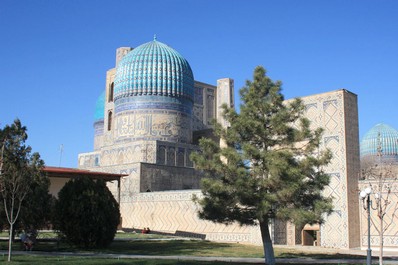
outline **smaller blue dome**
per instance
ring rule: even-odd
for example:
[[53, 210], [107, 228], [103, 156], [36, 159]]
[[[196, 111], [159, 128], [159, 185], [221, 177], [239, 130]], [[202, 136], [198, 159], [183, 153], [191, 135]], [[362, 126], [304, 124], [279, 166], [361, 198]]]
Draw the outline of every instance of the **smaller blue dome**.
[[361, 158], [368, 156], [377, 156], [378, 152], [378, 148], [380, 145], [383, 158], [395, 160], [395, 162], [398, 162], [398, 131], [390, 126], [385, 124], [380, 123], [371, 128], [364, 136], [360, 144], [360, 152]]
[[105, 100], [105, 92], [104, 90], [98, 98], [96, 102], [95, 112], [94, 117], [95, 122], [103, 121], [104, 119]]

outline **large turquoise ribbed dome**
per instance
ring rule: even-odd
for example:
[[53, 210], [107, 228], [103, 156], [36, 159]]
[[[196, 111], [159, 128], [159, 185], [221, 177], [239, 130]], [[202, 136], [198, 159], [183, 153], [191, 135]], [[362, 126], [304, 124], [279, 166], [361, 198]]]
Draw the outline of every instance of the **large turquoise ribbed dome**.
[[398, 162], [398, 131], [390, 126], [385, 124], [380, 123], [376, 125], [367, 132], [364, 136], [361, 142], [360, 147], [361, 158], [368, 156], [377, 156], [378, 152], [378, 147], [381, 146], [382, 156], [389, 159]]
[[188, 62], [174, 49], [156, 40], [155, 40], [139, 46], [127, 54], [118, 65], [116, 70], [114, 95], [115, 105], [121, 99], [128, 97], [153, 96], [161, 96], [179, 98], [193, 102], [194, 90], [194, 80], [192, 71]]
[[124, 56], [122, 60], [117, 64], [114, 82], [114, 112], [110, 111], [108, 115], [112, 116], [115, 130], [115, 141], [124, 141], [158, 140], [172, 142], [190, 143], [192, 139], [192, 120], [194, 89], [193, 73], [189, 64], [177, 51], [162, 43], [155, 40], [137, 47]]

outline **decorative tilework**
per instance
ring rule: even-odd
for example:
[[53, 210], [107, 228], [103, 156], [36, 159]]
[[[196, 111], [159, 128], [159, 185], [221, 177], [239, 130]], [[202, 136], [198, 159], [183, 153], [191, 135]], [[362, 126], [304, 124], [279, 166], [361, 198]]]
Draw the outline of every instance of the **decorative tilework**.
[[[397, 218], [398, 210], [398, 184], [396, 180], [391, 179], [387, 179], [382, 181], [382, 185], [385, 186], [389, 185], [391, 188], [391, 192], [389, 195], [389, 199], [390, 203], [386, 209], [384, 217], [384, 223], [383, 242], [385, 248], [391, 248], [398, 249], [398, 216]], [[371, 210], [371, 226], [370, 230], [371, 240], [371, 245], [373, 249], [379, 247], [380, 240], [379, 236], [380, 220], [377, 214], [377, 210]], [[361, 237], [361, 245], [362, 249], [367, 249], [367, 237], [368, 233], [367, 224], [367, 212], [363, 208], [362, 201], [361, 203], [360, 208], [361, 219], [360, 217]], [[379, 189], [378, 187], [380, 183], [376, 180], [363, 180], [359, 182], [359, 190], [362, 190], [370, 185], [372, 186], [376, 193]], [[381, 193], [382, 198], [387, 198], [387, 191], [385, 188]], [[374, 205], [376, 199], [372, 198]]]
[[117, 67], [115, 82], [115, 102], [117, 105], [117, 100], [124, 97], [147, 95], [152, 95], [178, 97], [188, 98], [193, 103], [194, 93], [194, 80], [192, 71], [188, 62], [176, 51], [170, 47], [155, 40], [139, 46], [127, 54], [123, 58], [119, 63]]
[[[225, 241], [238, 241], [261, 244], [261, 238], [258, 226], [240, 226], [236, 223], [228, 226], [201, 220], [197, 217], [198, 205], [192, 202], [192, 195], [202, 196], [199, 190], [139, 193], [142, 188], [159, 187], [159, 181], [173, 188], [172, 178], [176, 176], [182, 187], [191, 174], [181, 175], [191, 169], [193, 165], [188, 156], [196, 148], [190, 145], [193, 125], [194, 129], [208, 129], [210, 118], [217, 117], [221, 123], [220, 106], [223, 102], [233, 107], [233, 79], [219, 79], [216, 87], [199, 83], [194, 90], [193, 75], [188, 63], [183, 57], [166, 45], [155, 41], [143, 45], [126, 54], [119, 54], [115, 80], [115, 103], [106, 104], [105, 108], [114, 112], [112, 131], [103, 131], [103, 135], [96, 129], [96, 151], [79, 155], [79, 167], [83, 168], [130, 174], [121, 182], [121, 209], [124, 227], [135, 228], [149, 227], [153, 230], [175, 233], [186, 232], [204, 235], [207, 239]], [[325, 247], [345, 248], [358, 246], [360, 241], [359, 233], [352, 224], [359, 223], [358, 198], [351, 191], [357, 187], [356, 171], [359, 164], [357, 108], [356, 96], [344, 90], [341, 90], [303, 98], [306, 117], [312, 121], [311, 128], [323, 127], [325, 130], [320, 149], [330, 148], [333, 153], [333, 162], [324, 169], [331, 175], [331, 182], [323, 194], [333, 197], [334, 211], [321, 227], [321, 245]], [[301, 232], [290, 224], [275, 223], [273, 228], [281, 233], [273, 240], [286, 241], [289, 245], [301, 242]], [[168, 175], [169, 179], [158, 179], [162, 167], [175, 169], [176, 174]], [[149, 166], [142, 172], [142, 166], [146, 162]], [[179, 171], [175, 165], [182, 166], [186, 167]], [[113, 77], [109, 76], [108, 83], [113, 81]], [[114, 184], [109, 184], [115, 193]], [[390, 242], [394, 240], [391, 235]], [[143, 173], [147, 178], [142, 178]]]
[[118, 104], [116, 104], [115, 108], [115, 112], [119, 113], [123, 111], [134, 110], [167, 110], [181, 112], [185, 114], [191, 115], [192, 111], [192, 102], [182, 99], [178, 99], [170, 97], [145, 96], [144, 96], [140, 97], [135, 97], [127, 98], [129, 97], [123, 98], [118, 100]]
[[338, 144], [339, 140], [339, 136], [327, 136], [329, 137], [324, 137], [325, 146], [326, 145], [330, 144], [329, 143], [329, 142], [334, 141]]
[[145, 140], [160, 140], [174, 142], [190, 143], [192, 137], [191, 124], [191, 119], [189, 116], [183, 115], [177, 112], [164, 111], [160, 113], [155, 113], [151, 112], [147, 114], [144, 112], [129, 112], [116, 115], [115, 120], [115, 125], [114, 136], [116, 141], [123, 141], [124, 138], [128, 138], [130, 141]]
[[196, 104], [203, 105], [203, 88], [198, 86], [195, 86], [194, 103]]
[[[334, 155], [331, 162], [325, 169], [327, 173], [331, 176], [331, 180], [330, 184], [324, 192], [325, 195], [333, 197], [334, 211], [331, 215], [326, 218], [326, 222], [321, 227], [321, 245], [325, 247], [343, 248], [356, 247], [359, 245], [358, 229], [351, 225], [359, 222], [358, 209], [357, 207], [358, 203], [357, 195], [349, 192], [357, 188], [359, 164], [358, 139], [358, 121], [356, 99], [355, 95], [345, 90], [336, 91], [302, 98], [306, 108], [306, 116], [311, 122], [312, 128], [322, 127], [325, 130], [321, 147], [330, 149]], [[347, 149], [347, 142], [350, 143]]]
[[99, 96], [97, 100], [95, 109], [94, 120], [95, 122], [101, 120], [103, 121], [104, 117], [105, 99], [105, 91], [103, 91], [100, 96]]
[[126, 217], [122, 220], [127, 227], [141, 228], [148, 227], [152, 230], [175, 234], [179, 231], [185, 231], [194, 234], [201, 234], [205, 235], [205, 239], [210, 240], [229, 242], [242, 242], [259, 244], [259, 230], [257, 226], [241, 226], [238, 224], [225, 225], [199, 219], [197, 215], [198, 206], [192, 202], [192, 195], [201, 196], [200, 190], [193, 190], [189, 191], [178, 191], [141, 193], [133, 195], [130, 202], [121, 205], [122, 215]]
[[360, 147], [361, 157], [370, 156], [376, 157], [378, 153], [378, 147], [380, 143], [381, 149], [383, 155], [383, 159], [387, 159], [392, 162], [398, 162], [398, 131], [390, 126], [385, 124], [377, 124], [368, 131], [364, 136], [361, 142]]
[[[351, 131], [344, 126], [351, 123], [345, 121], [344, 112], [339, 111], [343, 104], [339, 95], [347, 92], [337, 91], [320, 96], [303, 98], [304, 102], [308, 106], [306, 114], [309, 119], [314, 122], [316, 127], [326, 127], [331, 124], [325, 132], [321, 148], [331, 148], [334, 155], [332, 163], [327, 167], [327, 171], [331, 176], [331, 183], [325, 194], [334, 197], [335, 212], [327, 218], [325, 224], [321, 226], [321, 245], [325, 247], [346, 248], [353, 244], [349, 242], [352, 233], [348, 223], [349, 217], [354, 223], [356, 219], [348, 202], [352, 196], [358, 196], [346, 193], [355, 185], [355, 181], [347, 177], [351, 169], [347, 168], [345, 160], [360, 156], [357, 152], [346, 154], [346, 131]], [[177, 204], [171, 202], [172, 198], [189, 196], [193, 194], [176, 192], [172, 195], [163, 193], [139, 194], [126, 191], [123, 199], [126, 203], [121, 204], [123, 216], [123, 225], [127, 227], [150, 227], [155, 230], [166, 231], [186, 231], [205, 234], [207, 238], [225, 240], [241, 238], [251, 243], [261, 243], [258, 227], [249, 227], [250, 231], [245, 235], [233, 224], [229, 233], [227, 228], [223, 226], [192, 218], [196, 215], [196, 206], [190, 201], [181, 201]], [[286, 229], [287, 243], [295, 244], [301, 240], [301, 234], [295, 227]], [[125, 188], [135, 189], [139, 181], [133, 173], [132, 179], [127, 181]], [[168, 143], [162, 143], [165, 148], [165, 155], [170, 154], [166, 150]], [[189, 157], [190, 150], [186, 149], [185, 160]], [[144, 198], [151, 199], [147, 204], [143, 202]], [[325, 107], [321, 109], [313, 107], [316, 105]], [[186, 166], [190, 166], [190, 161], [186, 160]], [[178, 152], [179, 148], [175, 148], [173, 152]], [[278, 231], [283, 231], [283, 227], [279, 227]], [[168, 213], [159, 211], [166, 209]], [[284, 240], [280, 237], [278, 241]]]

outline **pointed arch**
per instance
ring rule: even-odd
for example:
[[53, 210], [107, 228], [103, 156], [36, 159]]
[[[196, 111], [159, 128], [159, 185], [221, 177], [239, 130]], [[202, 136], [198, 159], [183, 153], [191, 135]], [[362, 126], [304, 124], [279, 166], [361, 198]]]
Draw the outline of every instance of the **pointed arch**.
[[113, 115], [112, 111], [109, 111], [108, 114], [108, 130], [109, 132], [112, 128], [112, 119]]

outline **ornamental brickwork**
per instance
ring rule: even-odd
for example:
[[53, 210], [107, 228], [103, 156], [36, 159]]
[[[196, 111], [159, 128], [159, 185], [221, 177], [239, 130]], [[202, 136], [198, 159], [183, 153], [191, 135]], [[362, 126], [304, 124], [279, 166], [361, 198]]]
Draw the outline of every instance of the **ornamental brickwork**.
[[330, 183], [324, 192], [325, 195], [333, 198], [334, 209], [332, 214], [326, 218], [326, 222], [321, 227], [321, 246], [336, 248], [353, 248], [359, 246], [359, 214], [357, 188], [358, 188], [359, 156], [359, 141], [358, 120], [357, 97], [355, 94], [343, 89], [326, 93], [304, 97], [302, 98], [306, 108], [306, 117], [311, 121], [311, 125], [315, 128], [322, 127], [324, 131], [321, 147], [323, 149], [327, 148], [332, 151], [333, 157], [331, 162], [325, 169], [331, 178]]
[[[117, 67], [108, 71], [106, 77], [103, 117], [98, 117], [94, 126], [94, 152], [79, 154], [79, 168], [129, 175], [122, 178], [119, 192], [117, 183], [107, 183], [110, 189], [120, 201], [123, 227], [139, 229], [148, 227], [153, 231], [182, 235], [188, 235], [217, 241], [262, 244], [258, 226], [241, 226], [236, 223], [229, 225], [217, 224], [199, 219], [197, 215], [198, 205], [193, 202], [192, 198], [202, 196], [198, 186], [202, 175], [194, 170], [190, 154], [198, 149], [197, 143], [201, 137], [212, 137], [212, 122], [214, 118], [225, 127], [229, 126], [222, 117], [222, 104], [234, 107], [234, 81], [229, 78], [219, 79], [216, 86], [196, 81], [191, 82], [192, 73], [188, 64], [181, 56], [162, 44], [162, 52], [158, 53], [156, 49], [159, 42], [155, 41], [145, 46], [148, 52], [125, 47], [117, 50]], [[325, 169], [331, 178], [330, 185], [325, 189], [324, 194], [333, 198], [334, 212], [325, 218], [325, 224], [307, 229], [318, 229], [316, 241], [323, 247], [342, 248], [359, 247], [361, 242], [358, 195], [359, 149], [357, 96], [346, 90], [339, 90], [321, 94], [303, 97], [306, 117], [311, 121], [312, 128], [322, 127], [324, 132], [320, 149], [331, 149], [334, 158]], [[270, 226], [272, 237], [275, 243], [293, 245], [311, 242], [301, 230], [290, 223], [274, 220]], [[160, 67], [166, 74], [166, 83], [171, 85], [163, 91], [158, 82], [163, 74], [152, 72]], [[169, 56], [184, 64], [184, 70], [173, 64], [173, 60], [167, 60]], [[155, 58], [160, 65], [153, 65], [150, 58]], [[188, 71], [189, 77], [184, 81], [184, 71]], [[138, 76], [129, 70], [139, 72]], [[114, 98], [115, 88], [118, 96]]]

